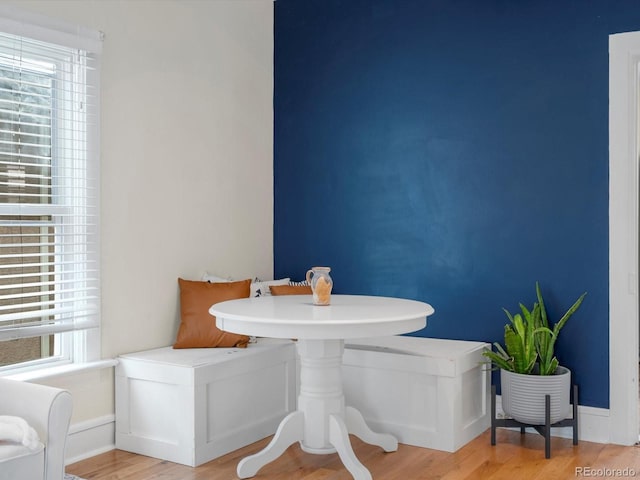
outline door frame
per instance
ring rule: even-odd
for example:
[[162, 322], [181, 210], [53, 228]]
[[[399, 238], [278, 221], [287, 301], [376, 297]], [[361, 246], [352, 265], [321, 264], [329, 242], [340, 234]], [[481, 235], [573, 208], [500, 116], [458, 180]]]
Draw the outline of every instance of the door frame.
[[638, 405], [639, 401], [638, 378], [639, 345], [638, 262], [639, 197], [638, 192], [638, 129], [639, 119], [638, 92], [640, 56], [640, 31], [609, 35], [609, 320], [610, 324], [609, 353], [610, 404], [609, 409], [609, 437], [611, 443], [631, 445], [637, 442], [639, 433]]

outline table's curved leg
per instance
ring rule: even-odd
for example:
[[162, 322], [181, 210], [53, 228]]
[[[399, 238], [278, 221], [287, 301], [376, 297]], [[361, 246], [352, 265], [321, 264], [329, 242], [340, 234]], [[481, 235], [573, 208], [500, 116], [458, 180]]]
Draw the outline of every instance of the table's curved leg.
[[350, 443], [347, 429], [343, 419], [340, 416], [331, 414], [329, 417], [329, 436], [330, 442], [335, 448], [342, 462], [355, 480], [372, 480], [372, 476], [365, 466], [357, 459]]
[[292, 444], [303, 439], [304, 429], [304, 413], [301, 411], [295, 411], [286, 416], [282, 421], [270, 443], [261, 451], [253, 455], [247, 457], [240, 461], [237, 467], [237, 474], [239, 478], [244, 479], [255, 476], [259, 469], [268, 463], [276, 459]]
[[360, 411], [352, 407], [347, 406], [345, 409], [345, 421], [348, 432], [356, 436], [366, 443], [380, 447], [386, 452], [390, 452], [397, 451], [398, 447], [397, 439], [393, 435], [373, 432], [366, 423]]

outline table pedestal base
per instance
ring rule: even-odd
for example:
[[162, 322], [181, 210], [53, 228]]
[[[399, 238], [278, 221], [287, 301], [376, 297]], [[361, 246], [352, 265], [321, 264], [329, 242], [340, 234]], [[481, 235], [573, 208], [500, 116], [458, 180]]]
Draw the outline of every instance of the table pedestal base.
[[292, 443], [299, 442], [305, 452], [316, 454], [324, 454], [337, 452], [341, 460], [355, 480], [372, 480], [371, 474], [356, 457], [350, 443], [349, 434], [353, 434], [365, 442], [380, 447], [387, 452], [396, 451], [398, 446], [397, 440], [392, 435], [376, 433], [370, 430], [359, 411], [351, 407], [345, 407], [342, 389], [341, 366], [344, 344], [343, 340], [299, 340], [297, 345], [301, 363], [300, 377], [301, 381], [298, 410], [290, 414], [282, 421], [270, 443], [261, 451], [242, 460], [237, 467], [237, 474], [242, 479], [253, 477], [263, 466], [279, 457]]

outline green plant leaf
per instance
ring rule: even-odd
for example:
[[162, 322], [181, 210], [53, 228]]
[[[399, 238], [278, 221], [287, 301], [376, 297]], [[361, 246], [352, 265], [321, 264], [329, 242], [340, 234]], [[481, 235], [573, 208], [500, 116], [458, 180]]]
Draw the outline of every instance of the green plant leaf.
[[[504, 336], [506, 351], [512, 359], [513, 367], [513, 371], [517, 373], [530, 373], [534, 366], [537, 356], [535, 348], [527, 348], [528, 342], [526, 338], [526, 331], [523, 324], [521, 330], [522, 336], [518, 334], [516, 330], [508, 323], [505, 327], [505, 334]], [[529, 341], [533, 343], [533, 337]]]
[[505, 328], [504, 338], [506, 351], [513, 360], [514, 371], [521, 374], [524, 369], [524, 351], [521, 339], [517, 333], [508, 324]]
[[553, 357], [548, 363], [544, 365], [541, 362], [540, 367], [540, 375], [550, 375], [554, 374], [559, 364], [559, 363], [556, 357]]
[[519, 314], [515, 314], [513, 317], [513, 323], [512, 321], [513, 329], [519, 338], [523, 339], [526, 335], [524, 322], [522, 316]]
[[499, 354], [506, 360], [510, 359], [511, 358], [503, 348], [498, 342], [494, 342], [494, 345]]
[[495, 366], [509, 371], [513, 371], [513, 367], [512, 363], [508, 360], [504, 358], [500, 355], [490, 350], [485, 350], [482, 354], [489, 359], [491, 363]]
[[548, 318], [543, 298], [540, 287], [538, 282], [536, 280], [536, 294], [538, 302], [539, 306], [540, 304], [541, 320], [542, 326], [549, 327]]
[[540, 375], [547, 375], [543, 372], [549, 371], [551, 363], [555, 357], [553, 357], [554, 351], [554, 346], [556, 338], [555, 334], [551, 330], [546, 327], [540, 327], [537, 333], [537, 337], [544, 338], [544, 341], [540, 342], [539, 345], [545, 345], [545, 349], [538, 348], [539, 361], [540, 367]]
[[569, 309], [563, 316], [554, 326], [553, 330], [556, 335], [557, 336], [562, 328], [570, 317], [572, 316], [582, 303], [587, 293], [588, 292], [584, 292]]
[[513, 322], [513, 317], [509, 311], [507, 309], [503, 308], [503, 310], [509, 319], [512, 324]]

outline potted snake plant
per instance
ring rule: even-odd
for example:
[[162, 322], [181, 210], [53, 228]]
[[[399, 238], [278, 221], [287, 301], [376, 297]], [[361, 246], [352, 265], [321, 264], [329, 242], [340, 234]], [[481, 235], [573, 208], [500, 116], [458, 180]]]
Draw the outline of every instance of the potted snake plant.
[[486, 350], [483, 354], [493, 366], [500, 369], [502, 392], [502, 407], [506, 415], [523, 423], [534, 425], [541, 425], [545, 423], [545, 396], [549, 393], [551, 402], [551, 424], [555, 423], [568, 417], [570, 410], [571, 371], [560, 364], [555, 354], [555, 346], [559, 333], [569, 319], [581, 305], [587, 292], [583, 293], [555, 324], [550, 323], [539, 284], [536, 282], [536, 300], [531, 311], [521, 303], [520, 312], [513, 315], [507, 310], [503, 308], [510, 322], [505, 325], [504, 336], [504, 346], [497, 342], [493, 343], [496, 351]]

